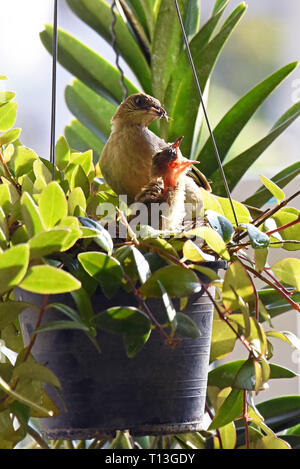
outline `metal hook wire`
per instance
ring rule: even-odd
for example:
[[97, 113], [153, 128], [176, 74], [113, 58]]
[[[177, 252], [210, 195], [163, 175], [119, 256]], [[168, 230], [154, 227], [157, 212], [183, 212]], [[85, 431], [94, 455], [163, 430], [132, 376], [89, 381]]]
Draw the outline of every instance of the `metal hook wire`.
[[202, 93], [197, 74], [192, 56], [189, 45], [188, 39], [185, 30], [177, 0], [174, 0], [177, 13], [185, 44], [188, 56], [193, 73], [197, 89], [199, 94], [200, 100], [203, 110], [204, 115], [209, 132], [219, 167], [220, 172], [222, 177], [226, 192], [230, 202], [236, 225], [238, 228], [239, 224], [233, 202], [228, 185], [222, 163], [212, 129], [211, 128], [206, 109], [204, 102]]
[[55, 178], [55, 135], [56, 113], [56, 88], [57, 66], [57, 60], [58, 38], [57, 27], [58, 19], [57, 0], [54, 0], [54, 11], [53, 30], [52, 53], [52, 95], [51, 118], [51, 125], [50, 148], [50, 161], [52, 164], [52, 180], [56, 179]]
[[111, 44], [116, 56], [116, 66], [120, 73], [120, 82], [123, 92], [123, 100], [125, 100], [127, 96], [128, 92], [125, 82], [125, 78], [123, 69], [121, 67], [119, 62], [120, 56], [116, 42], [117, 40], [116, 34], [115, 27], [117, 21], [117, 17], [115, 13], [115, 7], [117, 7], [117, 0], [113, 0], [111, 4], [111, 10], [112, 20], [110, 29], [111, 29], [112, 40]]

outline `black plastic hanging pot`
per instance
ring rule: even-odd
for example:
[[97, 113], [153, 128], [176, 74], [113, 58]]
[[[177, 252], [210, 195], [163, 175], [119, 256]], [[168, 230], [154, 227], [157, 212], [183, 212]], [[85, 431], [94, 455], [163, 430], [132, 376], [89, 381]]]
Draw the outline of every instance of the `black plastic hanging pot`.
[[[175, 349], [167, 347], [158, 333], [152, 333], [148, 341], [140, 352], [133, 358], [127, 358], [121, 337], [100, 331], [97, 337], [101, 350], [100, 354], [82, 331], [68, 329], [44, 332], [38, 335], [32, 351], [34, 357], [41, 364], [47, 365], [57, 376], [62, 386], [61, 399], [53, 388], [46, 388], [49, 395], [60, 409], [60, 414], [56, 417], [40, 419], [40, 426], [44, 437], [48, 439], [76, 439], [101, 438], [114, 435], [117, 430], [129, 430], [132, 435], [154, 435], [191, 432], [201, 430], [205, 403], [213, 313], [213, 305], [207, 295], [202, 291], [191, 296], [184, 312], [190, 316], [200, 329], [201, 335], [198, 339], [183, 339]], [[113, 300], [108, 300], [99, 289], [94, 296], [94, 307], [97, 312], [116, 305], [128, 306], [137, 304], [133, 296], [122, 291]], [[36, 319], [36, 310], [28, 309], [21, 314], [21, 327], [26, 344], [34, 330]], [[16, 294], [18, 299], [41, 306], [44, 296], [17, 289]], [[164, 309], [160, 300], [149, 300], [148, 304], [158, 320], [165, 321]], [[43, 325], [53, 321], [62, 319], [61, 313], [53, 309], [48, 309], [43, 316]], [[58, 302], [74, 306], [72, 297], [68, 294], [50, 296], [49, 303]], [[207, 266], [216, 271], [225, 267], [224, 261], [208, 262]], [[202, 281], [210, 282], [207, 278], [199, 275]], [[178, 306], [177, 299], [173, 305]]]

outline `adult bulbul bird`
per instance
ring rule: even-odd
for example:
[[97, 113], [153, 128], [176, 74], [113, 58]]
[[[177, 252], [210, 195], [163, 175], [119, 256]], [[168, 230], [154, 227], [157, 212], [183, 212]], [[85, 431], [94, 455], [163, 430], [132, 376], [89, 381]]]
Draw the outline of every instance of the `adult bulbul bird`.
[[[147, 128], [153, 120], [157, 118], [168, 119], [166, 111], [158, 100], [151, 96], [143, 93], [138, 93], [130, 96], [121, 103], [112, 119], [112, 130], [100, 157], [100, 165], [101, 171], [106, 181], [117, 194], [127, 195], [129, 203], [133, 202], [135, 197], [146, 184], [150, 181], [151, 173], [152, 158], [159, 152], [165, 149], [168, 144]], [[199, 186], [210, 191], [210, 186], [204, 175], [192, 165], [185, 182], [186, 201], [194, 203], [201, 202], [201, 193]], [[178, 155], [182, 157], [180, 150]]]
[[159, 226], [154, 227], [170, 231], [175, 231], [181, 227], [186, 213], [185, 208], [185, 198], [186, 178], [185, 174], [192, 164], [199, 162], [187, 159], [180, 155], [179, 146], [183, 137], [179, 137], [174, 143], [169, 145], [155, 155], [152, 160], [151, 177], [150, 182], [144, 186], [140, 192], [135, 196], [135, 201], [145, 204], [148, 208], [148, 224], [153, 225], [153, 220], [149, 220], [150, 217], [154, 212], [157, 216], [157, 211], [151, 211], [151, 205], [159, 203], [162, 210], [162, 215], [159, 221]]

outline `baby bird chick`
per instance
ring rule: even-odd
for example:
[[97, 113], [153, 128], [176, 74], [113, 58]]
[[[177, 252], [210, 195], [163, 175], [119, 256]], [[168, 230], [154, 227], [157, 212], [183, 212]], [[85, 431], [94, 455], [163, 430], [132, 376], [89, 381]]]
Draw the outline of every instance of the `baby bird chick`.
[[[129, 203], [133, 202], [135, 197], [150, 180], [151, 175], [152, 159], [157, 153], [165, 149], [168, 144], [147, 128], [155, 118], [168, 119], [166, 112], [158, 100], [146, 94], [140, 93], [131, 95], [121, 103], [112, 119], [112, 130], [101, 155], [99, 164], [105, 180], [116, 193], [127, 195]], [[200, 187], [210, 191], [210, 186], [204, 175], [192, 165], [192, 169], [186, 177], [186, 200], [193, 203], [199, 202], [201, 195]], [[181, 157], [181, 152], [178, 150]]]
[[[179, 137], [175, 142], [156, 154], [153, 158], [152, 162], [151, 179], [149, 183], [136, 195], [135, 200], [146, 205], [148, 209], [148, 217], [151, 212], [151, 208], [152, 204], [161, 204], [162, 215], [159, 221], [159, 226], [157, 228], [169, 231], [175, 231], [181, 227], [185, 214], [185, 174], [193, 163], [199, 163], [196, 161], [188, 160], [179, 154], [179, 146], [183, 137]], [[157, 215], [158, 211], [153, 212]]]

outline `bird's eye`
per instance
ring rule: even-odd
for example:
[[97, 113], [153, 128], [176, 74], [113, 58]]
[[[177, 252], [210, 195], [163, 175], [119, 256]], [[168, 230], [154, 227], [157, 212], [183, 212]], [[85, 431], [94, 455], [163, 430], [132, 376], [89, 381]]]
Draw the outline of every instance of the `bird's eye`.
[[142, 98], [140, 97], [136, 97], [135, 100], [135, 102], [139, 107], [142, 103]]

